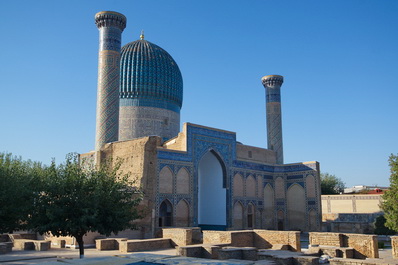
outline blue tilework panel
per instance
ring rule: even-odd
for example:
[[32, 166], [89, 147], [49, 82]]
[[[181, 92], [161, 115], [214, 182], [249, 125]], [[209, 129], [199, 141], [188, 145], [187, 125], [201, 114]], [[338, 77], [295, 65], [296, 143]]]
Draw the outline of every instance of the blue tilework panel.
[[280, 90], [279, 89], [275, 90], [277, 89], [269, 89], [267, 94], [266, 97], [266, 102], [280, 102], [281, 100], [280, 94]]
[[288, 181], [289, 180], [294, 179], [302, 179], [303, 177], [303, 175], [293, 175], [291, 176], [287, 176]]
[[[198, 170], [201, 159], [207, 152], [212, 151], [219, 159], [224, 168], [223, 168], [225, 180], [227, 198], [226, 202], [227, 214], [227, 226], [232, 228], [233, 220], [233, 214], [232, 210], [236, 202], [242, 203], [243, 207], [247, 207], [248, 203], [252, 203], [258, 210], [262, 208], [264, 204], [262, 191], [266, 185], [271, 185], [272, 189], [276, 189], [274, 181], [278, 178], [283, 178], [283, 188], [285, 195], [291, 185], [298, 184], [306, 190], [306, 177], [310, 175], [314, 176], [318, 176], [318, 166], [317, 162], [304, 164], [299, 163], [287, 165], [265, 164], [237, 160], [236, 155], [236, 134], [234, 133], [205, 127], [192, 124], [186, 124], [186, 134], [187, 148], [186, 152], [167, 150], [158, 150], [158, 174], [164, 166], [169, 166], [174, 173], [178, 171], [174, 168], [184, 166], [191, 169], [192, 182], [191, 195], [193, 199], [192, 203], [193, 211], [192, 221], [193, 225], [197, 225], [198, 201]], [[256, 183], [256, 190], [256, 199], [241, 196], [236, 197], [233, 193], [233, 178], [236, 174], [240, 174], [245, 182], [248, 175], [254, 176]], [[286, 212], [286, 199], [277, 199], [275, 202], [276, 209], [280, 209]], [[306, 199], [307, 205], [319, 212], [320, 203], [312, 203], [313, 199], [310, 200]], [[158, 197], [158, 205], [165, 198], [163, 194]]]

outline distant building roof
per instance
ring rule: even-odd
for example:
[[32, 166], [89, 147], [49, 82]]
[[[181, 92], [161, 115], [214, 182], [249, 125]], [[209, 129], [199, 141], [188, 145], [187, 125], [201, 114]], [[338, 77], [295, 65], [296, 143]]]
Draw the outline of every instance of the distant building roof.
[[350, 188], [345, 188], [344, 190], [344, 194], [355, 193], [364, 192], [362, 191], [367, 191], [368, 194], [383, 194], [384, 191], [389, 189], [388, 188], [388, 187], [370, 186], [362, 185], [358, 185]]

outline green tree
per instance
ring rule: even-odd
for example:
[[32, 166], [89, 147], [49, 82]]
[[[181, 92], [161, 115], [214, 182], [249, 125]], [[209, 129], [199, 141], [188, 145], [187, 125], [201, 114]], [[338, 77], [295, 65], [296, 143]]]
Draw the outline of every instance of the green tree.
[[321, 184], [321, 194], [325, 195], [332, 194], [339, 194], [339, 193], [344, 191], [345, 185], [345, 183], [339, 178], [334, 175], [332, 175], [328, 173], [322, 173], [320, 174]]
[[44, 171], [44, 167], [38, 162], [26, 161], [22, 160], [21, 157], [12, 156], [12, 153], [0, 153], [0, 233], [11, 233], [16, 230], [26, 228], [26, 222], [32, 207], [35, 193], [40, 175], [42, 175]]
[[385, 215], [379, 215], [375, 220], [374, 224], [375, 228], [374, 233], [378, 235], [394, 235], [396, 232], [393, 230], [392, 230], [385, 226], [386, 220], [384, 216]]
[[385, 214], [386, 221], [385, 226], [395, 231], [398, 231], [398, 156], [391, 154], [389, 158], [389, 163], [391, 175], [390, 176], [390, 186], [388, 190], [383, 194], [382, 199], [383, 197], [383, 202], [381, 203], [381, 207]]
[[77, 155], [69, 155], [65, 163], [58, 166], [53, 162], [51, 166], [47, 168], [46, 173], [42, 180], [42, 190], [38, 195], [28, 224], [31, 229], [41, 234], [49, 232], [55, 236], [74, 236], [79, 245], [80, 257], [84, 258], [84, 247], [83, 236], [87, 233], [96, 231], [107, 236], [129, 228], [134, 228], [133, 220], [141, 217], [137, 207], [142, 197], [139, 189], [135, 189], [128, 175], [118, 174], [120, 163], [113, 167], [108, 163], [104, 163], [98, 168], [92, 166], [88, 163], [79, 162]]

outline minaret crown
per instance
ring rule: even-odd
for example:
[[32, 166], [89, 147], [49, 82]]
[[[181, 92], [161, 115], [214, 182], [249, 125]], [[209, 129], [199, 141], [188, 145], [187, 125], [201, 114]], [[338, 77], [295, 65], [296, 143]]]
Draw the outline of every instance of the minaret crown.
[[282, 85], [284, 80], [283, 76], [279, 75], [268, 75], [263, 77], [262, 78], [262, 84], [265, 86], [280, 86]]
[[99, 29], [103, 27], [118, 27], [121, 31], [125, 30], [127, 18], [122, 14], [117, 12], [111, 11], [104, 11], [97, 13], [95, 16], [95, 23]]

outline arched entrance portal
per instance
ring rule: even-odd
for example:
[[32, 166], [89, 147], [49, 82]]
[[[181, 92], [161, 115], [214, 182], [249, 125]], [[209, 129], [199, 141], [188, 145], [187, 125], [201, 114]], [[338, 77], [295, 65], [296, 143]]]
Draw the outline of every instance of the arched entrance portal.
[[221, 230], [226, 230], [226, 193], [225, 174], [223, 168], [222, 162], [212, 150], [203, 156], [199, 164], [198, 173], [198, 225], [204, 229]]

